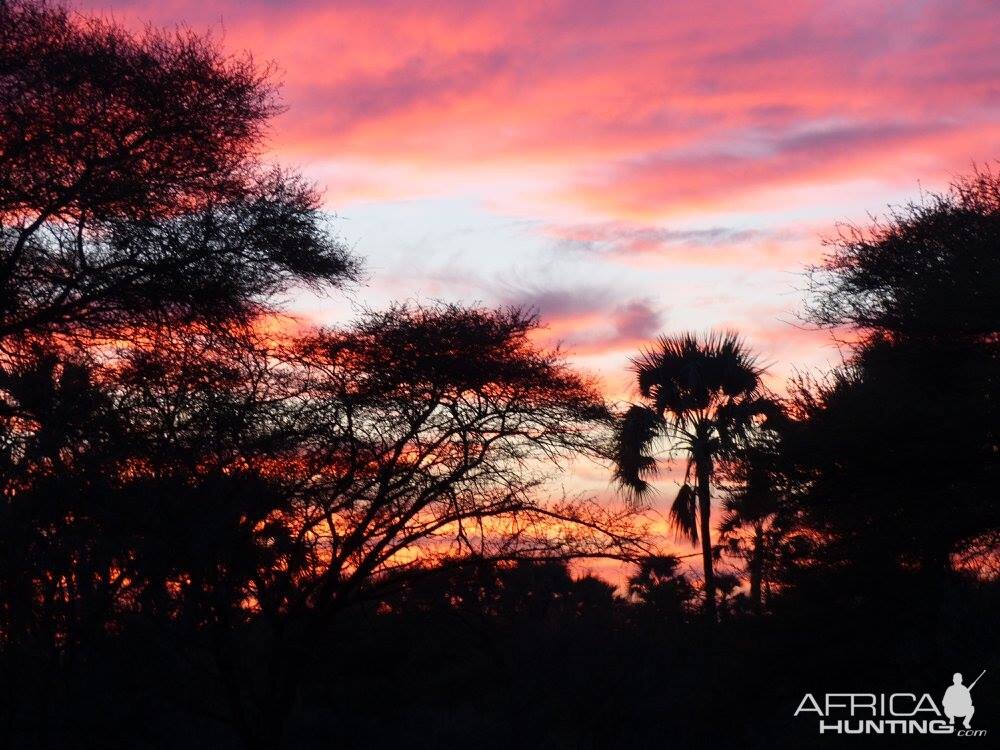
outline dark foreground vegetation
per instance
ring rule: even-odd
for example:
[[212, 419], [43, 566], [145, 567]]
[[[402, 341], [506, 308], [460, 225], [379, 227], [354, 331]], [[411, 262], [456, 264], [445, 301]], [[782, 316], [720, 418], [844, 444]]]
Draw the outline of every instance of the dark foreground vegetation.
[[[976, 724], [993, 732], [1000, 687], [997, 630], [1000, 596], [997, 411], [1000, 284], [1000, 179], [987, 167], [867, 228], [846, 228], [808, 278], [809, 320], [850, 342], [840, 369], [796, 382], [787, 395], [767, 392], [755, 356], [736, 334], [666, 336], [635, 357], [638, 403], [608, 406], [589, 382], [531, 340], [537, 319], [522, 310], [404, 306], [363, 314], [351, 325], [287, 336], [266, 324], [282, 297], [303, 286], [330, 290], [360, 281], [361, 263], [326, 231], [316, 194], [294, 174], [260, 162], [261, 136], [278, 107], [267, 74], [189, 33], [137, 35], [30, 0], [0, 2], [0, 748], [532, 747], [561, 748], [846, 746], [793, 713], [805, 692], [943, 693], [955, 671], [988, 674], [976, 688]], [[700, 577], [654, 547], [639, 514], [666, 454], [688, 468], [670, 515], [678, 534], [699, 546]], [[600, 461], [623, 491], [619, 507], [551, 494], [546, 478], [571, 459]], [[607, 556], [633, 565], [627, 591], [570, 571], [570, 561]], [[918, 747], [929, 738], [879, 737], [881, 746]]]

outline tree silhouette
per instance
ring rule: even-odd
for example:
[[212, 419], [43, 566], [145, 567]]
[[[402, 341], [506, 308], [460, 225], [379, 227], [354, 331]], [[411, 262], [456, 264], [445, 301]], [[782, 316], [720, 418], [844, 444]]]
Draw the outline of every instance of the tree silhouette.
[[597, 393], [553, 355], [536, 349], [528, 339], [538, 320], [515, 309], [494, 311], [442, 306], [430, 308], [399, 307], [362, 316], [352, 328], [318, 331], [304, 338], [275, 343], [249, 326], [162, 326], [121, 347], [108, 374], [116, 402], [127, 415], [137, 462], [118, 478], [117, 494], [131, 501], [135, 563], [129, 567], [130, 589], [119, 603], [126, 611], [189, 629], [188, 640], [202, 644], [215, 662], [234, 722], [248, 746], [279, 745], [308, 664], [297, 657], [354, 606], [381, 596], [431, 568], [467, 560], [488, 561], [634, 554], [643, 544], [627, 513], [574, 498], [548, 502], [542, 493], [551, 466], [578, 454], [600, 455], [609, 415]]
[[[711, 531], [711, 484], [717, 460], [730, 457], [775, 410], [774, 403], [766, 397], [756, 359], [735, 334], [725, 333], [700, 339], [693, 335], [660, 338], [658, 344], [633, 360], [633, 369], [644, 404], [630, 406], [619, 424], [615, 450], [616, 480], [637, 499], [645, 496], [652, 489], [646, 478], [656, 471], [657, 461], [651, 451], [663, 440], [669, 450], [682, 452], [686, 459], [685, 479], [669, 514], [676, 530], [697, 544], [700, 532], [704, 572], [705, 610], [710, 620], [715, 620], [715, 605]], [[694, 488], [688, 483], [694, 473]]]
[[958, 339], [981, 343], [995, 342], [1000, 314], [995, 291], [1000, 284], [1000, 263], [996, 251], [1000, 227], [1000, 177], [986, 167], [956, 181], [946, 194], [926, 194], [921, 202], [892, 208], [885, 218], [874, 220], [870, 226], [844, 225], [837, 237], [827, 242], [829, 251], [823, 264], [809, 269], [807, 320], [828, 327], [850, 326], [863, 336], [863, 343], [887, 340], [947, 344]]
[[[986, 169], [957, 182], [948, 194], [928, 196], [922, 203], [901, 207], [867, 229], [851, 228], [835, 244], [825, 265], [812, 271], [811, 320], [829, 326], [853, 325], [859, 338], [843, 368], [818, 384], [802, 384], [797, 399], [804, 424], [799, 447], [804, 469], [814, 477], [808, 508], [816, 527], [830, 536], [829, 554], [854, 560], [863, 553], [874, 567], [919, 566], [939, 577], [951, 568], [951, 556], [975, 538], [998, 528], [994, 504], [980, 502], [997, 480], [997, 392], [1000, 309], [996, 290], [1000, 284], [1000, 179]], [[942, 455], [942, 436], [948, 446]]]
[[184, 319], [205, 315], [229, 317], [259, 313], [274, 294], [294, 283], [338, 285], [357, 276], [357, 262], [323, 230], [316, 192], [294, 175], [262, 164], [258, 156], [266, 122], [279, 111], [273, 86], [249, 58], [227, 57], [212, 40], [182, 30], [172, 34], [149, 30], [137, 37], [111, 21], [73, 16], [63, 7], [27, 0], [0, 2], [0, 184], [0, 340], [48, 333], [113, 335], [141, 326], [150, 313]]
[[728, 464], [722, 505], [723, 513], [718, 527], [721, 549], [743, 561], [749, 586], [749, 598], [752, 611], [760, 615], [771, 592], [771, 584], [794, 532], [797, 520], [796, 507], [791, 493], [797, 487], [785, 464], [781, 443], [772, 435], [759, 436], [748, 446], [739, 451], [735, 459]]
[[[315, 192], [295, 175], [261, 163], [259, 155], [263, 130], [278, 108], [269, 77], [246, 58], [227, 57], [211, 39], [186, 32], [133, 34], [111, 21], [84, 18], [52, 3], [11, 0], [0, 3], [0, 353], [0, 480], [4, 553], [0, 562], [0, 636], [6, 672], [23, 678], [6, 716], [36, 727], [36, 745], [46, 745], [58, 728], [58, 688], [89, 650], [136, 613], [176, 624], [185, 618], [204, 628], [216, 613], [233, 613], [249, 571], [287, 550], [268, 516], [280, 500], [273, 478], [238, 459], [288, 447], [278, 408], [255, 397], [260, 372], [249, 372], [245, 334], [254, 316], [274, 309], [276, 296], [293, 285], [337, 286], [356, 278], [359, 264], [326, 230]], [[160, 346], [155, 356], [138, 357], [141, 347]], [[123, 341], [132, 341], [131, 352], [111, 351]]]
[[628, 578], [628, 593], [634, 597], [652, 614], [658, 619], [679, 621], [685, 618], [697, 596], [696, 590], [684, 574], [679, 571], [680, 561], [676, 556], [670, 555], [646, 557], [640, 560], [635, 574]]
[[[394, 559], [403, 550], [439, 534], [450, 540], [448, 555], [474, 554], [486, 559], [515, 553], [545, 552], [554, 544], [585, 542], [585, 537], [536, 536], [536, 523], [549, 519], [576, 522], [574, 503], [539, 506], [533, 494], [544, 483], [545, 467], [577, 454], [598, 456], [608, 413], [593, 387], [568, 370], [556, 356], [536, 349], [528, 339], [538, 320], [516, 309], [493, 311], [443, 306], [432, 308], [397, 307], [363, 317], [352, 330], [321, 332], [298, 342], [294, 356], [326, 432], [324, 463], [330, 467], [310, 491], [323, 508], [315, 523], [339, 518], [351, 531], [323, 541], [334, 545], [321, 579], [333, 581], [350, 569], [350, 587], [381, 571], [412, 564]], [[479, 524], [484, 517], [520, 519], [516, 529], [497, 526], [495, 535]]]

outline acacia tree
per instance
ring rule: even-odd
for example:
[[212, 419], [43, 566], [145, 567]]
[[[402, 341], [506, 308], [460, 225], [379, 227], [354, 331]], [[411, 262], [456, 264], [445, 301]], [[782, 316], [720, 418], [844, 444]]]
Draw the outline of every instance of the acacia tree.
[[[273, 307], [276, 295], [294, 284], [340, 285], [357, 277], [357, 262], [325, 229], [315, 192], [295, 175], [261, 163], [259, 155], [267, 122], [280, 109], [268, 73], [257, 68], [249, 57], [229, 57], [210, 39], [184, 31], [132, 33], [110, 21], [81, 17], [58, 5], [31, 0], [5, 0], [0, 5], [0, 444], [4, 448], [1, 482], [7, 518], [30, 520], [29, 490], [54, 480], [80, 479], [85, 456], [100, 455], [107, 466], [93, 476], [110, 480], [125, 460], [138, 464], [129, 440], [111, 440], [99, 429], [122, 420], [123, 411], [94, 378], [97, 357], [114, 339], [149, 338], [172, 326], [182, 333], [206, 326], [238, 327]], [[73, 546], [37, 517], [38, 535]], [[88, 514], [79, 503], [63, 516], [78, 519]], [[19, 524], [3, 526], [12, 538]], [[83, 493], [94, 502], [99, 493]]]
[[776, 413], [775, 403], [767, 397], [761, 380], [762, 370], [743, 342], [734, 334], [712, 334], [703, 339], [690, 334], [661, 338], [657, 345], [633, 360], [633, 370], [644, 403], [631, 405], [619, 422], [615, 446], [615, 479], [635, 499], [645, 498], [652, 489], [646, 478], [657, 471], [657, 459], [653, 452], [661, 442], [671, 452], [681, 453], [686, 461], [684, 482], [669, 512], [674, 527], [696, 545], [700, 536], [704, 576], [706, 616], [714, 622], [716, 609], [711, 532], [711, 487], [717, 461], [732, 457], [756, 429], [767, 427], [766, 419]]
[[630, 557], [642, 552], [642, 527], [633, 524], [630, 509], [608, 509], [583, 498], [549, 501], [546, 481], [553, 468], [573, 456], [600, 456], [610, 415], [597, 393], [554, 354], [538, 350], [529, 340], [537, 319], [514, 309], [493, 311], [444, 306], [429, 308], [398, 307], [364, 315], [353, 327], [320, 331], [278, 345], [251, 330], [162, 327], [119, 351], [108, 374], [119, 407], [126, 412], [139, 462], [120, 474], [118, 492], [142, 509], [138, 532], [127, 539], [131, 589], [121, 600], [122, 610], [188, 629], [187, 639], [201, 643], [212, 656], [225, 691], [227, 711], [248, 746], [273, 746], [280, 741], [309, 663], [302, 656], [324, 640], [346, 610], [443, 565], [592, 556]]
[[[312, 379], [310, 395], [327, 410], [322, 420], [339, 436], [334, 495], [323, 494], [324, 512], [347, 522], [353, 532], [331, 536], [334, 566], [325, 566], [324, 577], [349, 571], [351, 581], [409, 561], [396, 559], [410, 541], [443, 535], [455, 544], [446, 554], [472, 554], [484, 558], [546, 550], [552, 544], [573, 546], [576, 505], [539, 505], [536, 492], [553, 466], [574, 456], [598, 458], [609, 414], [595, 388], [568, 369], [556, 354], [538, 350], [528, 338], [538, 319], [517, 309], [490, 311], [445, 306], [434, 308], [397, 308], [367, 316], [348, 332], [324, 332], [300, 342], [296, 357]], [[512, 527], [498, 522], [494, 529], [478, 525], [484, 515], [518, 521]], [[553, 520], [570, 524], [553, 536], [548, 528]], [[434, 544], [424, 552], [435, 557]]]
[[207, 314], [228, 317], [258, 313], [274, 295], [292, 283], [339, 284], [357, 275], [356, 261], [323, 230], [315, 192], [294, 175], [263, 164], [259, 156], [267, 121], [280, 110], [267, 71], [258, 69], [249, 57], [228, 57], [212, 40], [186, 31], [132, 33], [110, 21], [76, 16], [62, 7], [37, 0], [3, 0], [0, 9], [0, 344], [15, 336], [113, 334], [141, 324], [150, 312], [185, 319]]

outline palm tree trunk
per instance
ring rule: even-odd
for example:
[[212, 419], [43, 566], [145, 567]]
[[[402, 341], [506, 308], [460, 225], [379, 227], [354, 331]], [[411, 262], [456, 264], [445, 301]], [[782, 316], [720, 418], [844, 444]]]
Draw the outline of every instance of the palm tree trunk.
[[696, 460], [697, 491], [700, 521], [700, 531], [704, 572], [705, 606], [705, 614], [709, 622], [715, 623], [716, 617], [715, 584], [712, 556], [710, 486], [712, 471], [712, 461], [710, 457], [704, 456]]
[[764, 530], [759, 525], [755, 528], [750, 571], [750, 596], [753, 613], [760, 615], [762, 611], [762, 591], [764, 544]]

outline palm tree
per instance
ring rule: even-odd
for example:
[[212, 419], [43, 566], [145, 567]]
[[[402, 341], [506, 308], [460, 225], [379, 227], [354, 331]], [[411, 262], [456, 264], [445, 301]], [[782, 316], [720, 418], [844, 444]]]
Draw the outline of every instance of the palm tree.
[[640, 560], [637, 572], [628, 578], [628, 593], [641, 604], [644, 609], [659, 618], [676, 621], [684, 621], [697, 594], [687, 577], [680, 569], [682, 561], [674, 555], [651, 555]]
[[705, 613], [714, 622], [716, 609], [711, 534], [711, 488], [716, 461], [733, 456], [774, 409], [775, 402], [768, 397], [761, 380], [763, 369], [739, 336], [733, 333], [713, 333], [701, 338], [693, 334], [660, 338], [657, 344], [631, 361], [643, 403], [631, 405], [618, 425], [615, 444], [615, 480], [638, 503], [652, 490], [647, 478], [656, 472], [657, 462], [653, 450], [664, 443], [669, 453], [685, 455], [687, 461], [684, 480], [670, 511], [671, 522], [676, 531], [697, 545], [700, 536], [704, 569]]

